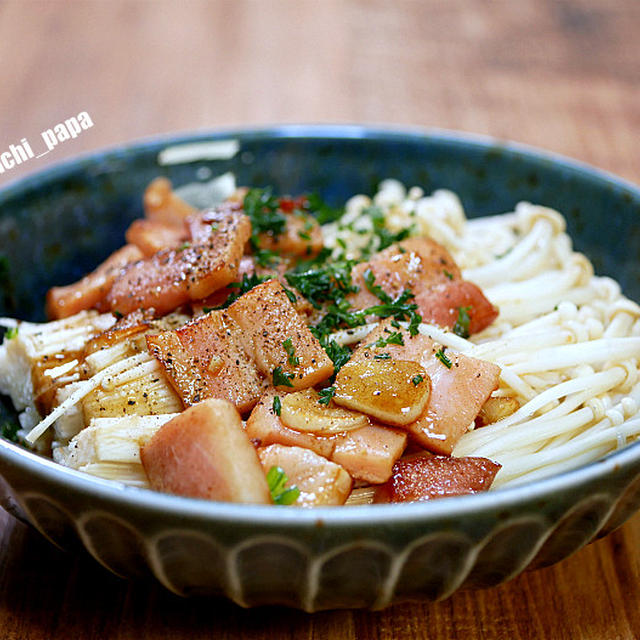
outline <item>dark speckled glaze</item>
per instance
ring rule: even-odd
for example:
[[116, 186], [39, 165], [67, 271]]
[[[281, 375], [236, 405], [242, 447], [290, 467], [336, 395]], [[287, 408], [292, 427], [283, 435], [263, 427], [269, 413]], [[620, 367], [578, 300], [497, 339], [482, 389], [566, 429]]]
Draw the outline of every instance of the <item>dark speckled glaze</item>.
[[[185, 595], [223, 595], [244, 606], [283, 604], [311, 611], [340, 607], [382, 607], [397, 601], [420, 598], [441, 599], [462, 587], [490, 586], [513, 577], [526, 568], [552, 564], [621, 524], [640, 506], [640, 442], [584, 467], [524, 486], [473, 496], [447, 499], [425, 504], [320, 509], [313, 511], [204, 502], [129, 488], [66, 469], [0, 439], [0, 500], [9, 511], [31, 522], [55, 543], [65, 547], [83, 547], [114, 572], [128, 576], [153, 574], [172, 591]], [[240, 184], [273, 185], [278, 192], [318, 191], [333, 205], [358, 192], [372, 193], [380, 179], [391, 177], [425, 189], [448, 188], [458, 193], [471, 217], [510, 210], [520, 199], [548, 205], [565, 213], [576, 248], [588, 254], [599, 273], [615, 276], [630, 297], [640, 300], [640, 190], [620, 179], [568, 160], [498, 141], [442, 132], [373, 129], [354, 126], [287, 126], [268, 129], [203, 133], [146, 141], [94, 154], [29, 177], [0, 190], [0, 255], [8, 258], [9, 272], [0, 285], [0, 314], [42, 320], [44, 294], [49, 286], [73, 281], [121, 245], [125, 226], [141, 213], [141, 192], [151, 179], [162, 173], [178, 185], [195, 180], [197, 171], [206, 165], [214, 175], [233, 170]], [[238, 139], [239, 151], [230, 159], [158, 167], [157, 153], [170, 144], [218, 139]]]

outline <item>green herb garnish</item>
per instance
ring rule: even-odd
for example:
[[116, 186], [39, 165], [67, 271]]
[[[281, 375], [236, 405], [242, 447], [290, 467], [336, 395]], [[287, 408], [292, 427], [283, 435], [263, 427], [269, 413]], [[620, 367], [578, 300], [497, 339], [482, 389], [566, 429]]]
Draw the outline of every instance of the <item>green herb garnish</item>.
[[371, 269], [366, 269], [363, 275], [363, 277], [367, 290], [380, 299], [384, 303], [388, 303], [392, 302], [391, 296], [384, 291], [381, 286], [375, 284], [375, 277]]
[[422, 376], [423, 375], [417, 374], [411, 380], [414, 385], [415, 386], [419, 386], [417, 385], [424, 381], [424, 377]]
[[283, 289], [287, 297], [292, 304], [294, 304], [297, 302], [297, 298], [295, 294], [290, 290], [285, 287], [283, 287]]
[[272, 189], [268, 187], [263, 189], [259, 188], [253, 188], [248, 191], [244, 198], [243, 207], [244, 213], [250, 218], [252, 225], [252, 237], [264, 232], [273, 234], [275, 236], [279, 235], [284, 231], [286, 224], [286, 215], [279, 210], [279, 202], [277, 198], [273, 196]]
[[336, 302], [343, 300], [350, 293], [356, 293], [360, 289], [352, 284], [351, 271], [356, 262], [350, 261], [338, 261], [301, 270], [297, 269], [288, 272], [284, 275], [289, 285], [295, 288], [317, 309], [322, 308], [322, 303], [331, 301]]
[[[321, 345], [334, 364], [334, 371], [333, 376], [334, 378], [345, 363], [350, 359], [352, 352], [348, 346], [341, 346], [333, 340], [328, 339], [326, 336], [320, 336], [319, 339]], [[314, 328], [312, 328], [312, 333], [314, 333]]]
[[327, 223], [336, 221], [343, 216], [344, 210], [340, 208], [334, 208], [329, 206], [316, 194], [313, 193], [306, 196], [305, 209], [314, 216], [320, 225]]
[[300, 492], [296, 486], [285, 488], [288, 478], [282, 467], [274, 466], [267, 471], [266, 477], [270, 493], [274, 504], [279, 505], [290, 505], [298, 499]]
[[11, 327], [6, 330], [5, 334], [5, 338], [9, 340], [10, 340], [18, 336], [18, 328], [16, 327]]
[[236, 300], [241, 296], [260, 284], [274, 278], [271, 276], [260, 276], [256, 274], [246, 275], [248, 274], [243, 274], [241, 282], [232, 282], [226, 287], [236, 290], [228, 296], [227, 300], [220, 306], [211, 308], [207, 307], [202, 308], [204, 312], [207, 313], [212, 310], [217, 310], [227, 308]]
[[272, 408], [274, 412], [277, 416], [281, 416], [281, 402], [280, 397], [276, 395], [273, 399]]
[[278, 366], [273, 369], [272, 376], [274, 386], [282, 386], [291, 387], [295, 386], [290, 382], [294, 378], [294, 374], [283, 372], [281, 366]]
[[436, 358], [437, 358], [449, 369], [451, 369], [452, 365], [452, 363], [450, 359], [445, 355], [445, 347], [441, 347], [435, 354]]
[[373, 343], [366, 346], [371, 347], [383, 348], [389, 344], [393, 344], [403, 346], [405, 345], [403, 337], [401, 333], [397, 331], [390, 332], [389, 333], [387, 329], [388, 335], [386, 336], [381, 336]]
[[320, 397], [318, 401], [320, 405], [321, 404], [326, 406], [330, 403], [336, 392], [336, 387], [332, 386], [321, 390], [318, 392]]
[[443, 272], [443, 273], [449, 280], [453, 280], [453, 274], [448, 271], [449, 270], [444, 269]]
[[[364, 209], [362, 213], [371, 219], [373, 226], [373, 236], [367, 247], [363, 251], [363, 257], [365, 258], [376, 252], [384, 249], [395, 243], [399, 242], [410, 236], [413, 230], [413, 226], [402, 230], [396, 233], [390, 231], [386, 228], [384, 211], [380, 208], [374, 205]], [[377, 243], [374, 241], [377, 237]]]
[[0, 427], [0, 435], [6, 439], [15, 442], [19, 442], [18, 435], [17, 435], [20, 428], [19, 424], [7, 420], [2, 423]]
[[388, 360], [392, 359], [390, 353], [387, 352], [383, 353], [374, 355], [374, 359], [377, 360]]
[[292, 340], [290, 337], [283, 341], [282, 345], [286, 352], [288, 357], [288, 363], [293, 366], [298, 366], [300, 363], [299, 357], [295, 356], [295, 348], [293, 345]]
[[471, 306], [467, 306], [465, 307], [458, 307], [458, 316], [456, 321], [453, 327], [453, 332], [457, 335], [463, 338], [468, 338], [470, 334], [469, 332], [470, 318], [469, 313], [471, 309]]

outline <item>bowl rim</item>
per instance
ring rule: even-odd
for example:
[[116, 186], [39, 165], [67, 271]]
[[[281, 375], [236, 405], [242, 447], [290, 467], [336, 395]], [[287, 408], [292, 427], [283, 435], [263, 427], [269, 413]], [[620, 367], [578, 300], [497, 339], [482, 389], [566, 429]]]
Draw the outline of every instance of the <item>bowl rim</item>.
[[[387, 523], [432, 521], [517, 507], [529, 502], [543, 500], [556, 492], [574, 490], [612, 474], [640, 465], [640, 441], [632, 443], [601, 458], [581, 466], [527, 483], [472, 495], [451, 497], [419, 503], [341, 506], [306, 509], [275, 509], [270, 505], [226, 503], [161, 493], [95, 477], [61, 465], [0, 437], [0, 458], [41, 480], [56, 484], [68, 482], [74, 490], [85, 492], [108, 502], [124, 502], [127, 506], [205, 521], [223, 520], [240, 525], [262, 525], [303, 527], [323, 525], [338, 528], [356, 525], [371, 526], [377, 521]], [[622, 189], [640, 203], [640, 187], [614, 174], [560, 154], [520, 143], [485, 135], [435, 128], [346, 124], [285, 124], [259, 127], [234, 127], [156, 135], [84, 153], [9, 181], [0, 187], [0, 204], [24, 191], [48, 181], [56, 180], [76, 170], [80, 166], [125, 153], [149, 151], [167, 146], [226, 139], [311, 139], [433, 142], [458, 147], [471, 147], [477, 150], [505, 152], [530, 162], [558, 167], [608, 186]]]

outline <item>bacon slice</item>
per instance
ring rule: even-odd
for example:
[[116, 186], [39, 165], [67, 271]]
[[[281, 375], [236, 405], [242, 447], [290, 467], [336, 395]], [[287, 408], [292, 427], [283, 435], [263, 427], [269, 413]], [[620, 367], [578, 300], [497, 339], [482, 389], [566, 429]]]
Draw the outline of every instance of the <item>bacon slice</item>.
[[276, 280], [271, 280], [257, 286], [234, 302], [228, 309], [228, 313], [241, 327], [245, 348], [257, 364], [259, 370], [273, 382], [274, 371], [278, 368], [283, 376], [287, 378], [292, 389], [301, 389], [315, 385], [329, 378], [333, 372], [333, 363], [297, 312], [280, 283]]
[[457, 320], [459, 307], [468, 307], [470, 334], [478, 332], [485, 328], [497, 317], [498, 311], [487, 299], [476, 285], [462, 280], [460, 271], [447, 250], [433, 240], [423, 237], [415, 237], [403, 241], [380, 252], [369, 261], [356, 265], [352, 271], [353, 282], [360, 287], [359, 292], [349, 297], [350, 304], [357, 309], [363, 309], [380, 303], [379, 298], [367, 289], [364, 275], [369, 269], [375, 278], [374, 283], [393, 299], [397, 298], [406, 288], [415, 295], [414, 301], [418, 306], [418, 311], [425, 322], [432, 322], [451, 329]]
[[296, 431], [284, 425], [273, 409], [273, 401], [278, 392], [271, 387], [263, 396], [250, 415], [246, 425], [247, 433], [257, 447], [275, 444], [305, 448], [342, 466], [354, 479], [375, 483], [385, 482], [390, 476], [394, 462], [402, 455], [407, 441], [406, 432], [374, 424], [333, 436], [321, 436], [313, 433]]
[[143, 219], [135, 219], [127, 230], [125, 236], [127, 242], [137, 246], [145, 257], [149, 257], [161, 250], [179, 247], [187, 240], [188, 236], [187, 231], [183, 226], [166, 224], [155, 220]]
[[370, 270], [375, 278], [375, 284], [395, 300], [405, 289], [409, 289], [415, 294], [434, 285], [449, 282], [451, 277], [456, 280], [462, 278], [459, 269], [446, 249], [431, 239], [424, 237], [416, 237], [405, 240], [382, 251], [372, 257], [370, 261], [358, 264], [352, 270], [353, 283], [359, 286], [361, 290], [348, 299], [354, 308], [360, 309], [379, 304], [381, 300], [367, 289], [364, 277], [365, 271]]
[[[425, 335], [410, 336], [408, 332], [402, 331], [404, 345], [389, 344], [384, 347], [384, 352], [389, 353], [391, 359], [415, 361], [423, 366], [431, 380], [431, 395], [425, 411], [416, 421], [403, 427], [422, 446], [437, 453], [450, 454], [455, 444], [471, 424], [490, 395], [498, 386], [500, 369], [497, 365], [447, 350], [445, 356], [452, 366], [448, 367], [436, 354], [442, 347]], [[357, 348], [349, 362], [355, 362], [375, 357], [376, 349], [368, 346], [388, 334], [384, 330], [394, 331], [389, 320], [380, 324], [366, 339], [367, 344]]]
[[477, 493], [489, 489], [501, 465], [485, 458], [477, 457], [465, 457], [459, 458], [444, 456], [434, 456], [426, 454], [419, 454], [402, 459], [395, 463], [392, 476], [389, 481], [377, 488], [374, 498], [374, 503], [391, 502], [419, 502], [437, 498]]
[[243, 347], [240, 328], [225, 311], [212, 311], [179, 329], [146, 336], [148, 351], [160, 361], [171, 384], [185, 404], [189, 406], [211, 397], [224, 399], [234, 404], [238, 411], [244, 414], [254, 406], [267, 386], [267, 382]]
[[180, 249], [170, 249], [161, 251], [148, 258], [129, 265], [115, 280], [105, 300], [107, 308], [126, 314], [138, 308], [155, 309], [157, 315], [163, 315], [190, 301], [205, 298], [215, 291], [236, 280], [244, 246], [251, 233], [251, 223], [247, 217], [237, 212], [228, 212], [216, 231], [212, 234], [206, 244], [193, 245]]
[[300, 492], [299, 496], [292, 506], [305, 507], [343, 505], [351, 492], [352, 480], [348, 473], [338, 464], [331, 462], [309, 450], [298, 447], [292, 447], [274, 444], [257, 450], [265, 474], [273, 465], [282, 468], [288, 478], [287, 487], [296, 486]]
[[197, 209], [188, 204], [173, 192], [171, 181], [164, 177], [158, 177], [149, 184], [146, 189], [143, 198], [143, 205], [145, 217], [152, 221], [181, 227], [187, 217], [196, 213]]
[[131, 244], [127, 244], [115, 252], [93, 271], [77, 282], [66, 286], [51, 288], [47, 295], [46, 307], [48, 317], [52, 319], [60, 319], [97, 306], [107, 294], [113, 283], [125, 266], [142, 258], [143, 254], [137, 247]]
[[233, 405], [223, 400], [210, 399], [186, 410], [162, 426], [141, 450], [141, 460], [152, 489], [179, 495], [231, 502], [270, 504], [271, 498], [266, 479], [256, 452], [243, 429], [241, 419]]
[[191, 243], [196, 245], [205, 244], [209, 242], [211, 238], [228, 229], [230, 222], [242, 214], [242, 208], [238, 203], [232, 202], [226, 202], [213, 209], [193, 213], [183, 221]]

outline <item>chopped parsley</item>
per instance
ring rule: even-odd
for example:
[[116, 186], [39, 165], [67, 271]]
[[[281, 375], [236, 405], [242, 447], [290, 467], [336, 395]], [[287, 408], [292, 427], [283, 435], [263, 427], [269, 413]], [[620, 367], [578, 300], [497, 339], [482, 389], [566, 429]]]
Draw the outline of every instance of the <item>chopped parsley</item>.
[[260, 247], [260, 234], [267, 233], [275, 238], [284, 232], [286, 225], [286, 215], [280, 210], [278, 198], [274, 197], [271, 188], [254, 188], [248, 190], [243, 202], [243, 211], [250, 219], [252, 227], [252, 233], [249, 242], [259, 264], [266, 267], [270, 266], [280, 258], [277, 253]]
[[331, 301], [335, 302], [343, 300], [349, 293], [356, 293], [360, 289], [352, 284], [351, 271], [355, 263], [354, 261], [338, 261], [318, 266], [311, 266], [301, 271], [297, 269], [284, 273], [288, 284], [295, 288], [318, 310], [322, 307], [322, 303]]
[[[319, 339], [321, 345], [334, 364], [334, 371], [333, 376], [335, 377], [344, 364], [350, 359], [352, 352], [348, 346], [341, 346], [333, 340], [328, 339], [326, 336], [320, 336]], [[313, 333], [315, 328], [311, 328]]]
[[413, 231], [413, 227], [406, 228], [394, 233], [387, 229], [385, 223], [385, 215], [380, 207], [374, 205], [363, 209], [362, 213], [371, 219], [373, 228], [373, 236], [367, 246], [363, 251], [363, 257], [367, 257], [409, 237]]
[[320, 397], [318, 401], [320, 405], [321, 404], [326, 406], [330, 403], [336, 392], [336, 388], [333, 386], [331, 386], [326, 388], [319, 391], [319, 395]]
[[279, 200], [273, 196], [272, 189], [268, 187], [266, 188], [253, 188], [248, 191], [244, 198], [243, 207], [244, 213], [250, 218], [252, 226], [252, 239], [260, 233], [270, 233], [275, 236], [279, 235], [284, 231], [286, 224], [286, 215], [279, 210]]
[[301, 363], [299, 357], [295, 356], [295, 348], [293, 345], [292, 340], [290, 337], [283, 341], [282, 345], [286, 352], [288, 357], [288, 363], [293, 366], [297, 366]]
[[267, 472], [266, 477], [270, 493], [274, 504], [279, 505], [290, 505], [298, 499], [300, 492], [296, 486], [286, 488], [288, 477], [282, 468], [278, 466], [272, 466]]
[[6, 330], [5, 334], [5, 338], [9, 340], [10, 340], [18, 336], [18, 328], [16, 327], [11, 327]]
[[280, 262], [280, 257], [278, 253], [271, 250], [258, 248], [257, 246], [252, 244], [254, 248], [254, 254], [257, 262], [260, 266], [268, 268]]
[[396, 300], [367, 308], [364, 315], [373, 314], [383, 318], [393, 317], [395, 319], [400, 321], [409, 320], [409, 332], [411, 336], [417, 335], [419, 325], [422, 321], [422, 317], [415, 311], [419, 308], [416, 303], [408, 303], [408, 301], [414, 297], [413, 293], [409, 290], [405, 289]]
[[452, 365], [452, 363], [450, 359], [445, 355], [445, 347], [441, 347], [435, 354], [436, 358], [442, 362], [448, 369], [451, 369]]
[[321, 225], [331, 222], [334, 222], [341, 218], [344, 212], [343, 208], [334, 208], [329, 206], [316, 194], [313, 193], [306, 196], [305, 201], [305, 209], [316, 218], [317, 222]]
[[292, 387], [294, 386], [291, 381], [294, 377], [294, 375], [290, 373], [283, 372], [281, 366], [278, 366], [273, 369], [272, 376], [274, 386], [281, 386]]
[[310, 241], [311, 239], [311, 237], [309, 233], [301, 231], [298, 231], [297, 234], [302, 240]]
[[292, 304], [294, 304], [297, 302], [297, 298], [295, 294], [290, 290], [285, 287], [283, 287], [283, 289], [287, 297]]
[[187, 241], [188, 242], [184, 242], [179, 248], [180, 251], [187, 249], [191, 247], [191, 243]]
[[19, 423], [5, 420], [0, 427], [0, 435], [6, 439], [14, 442], [18, 442], [18, 432], [20, 428]]
[[228, 307], [241, 296], [260, 284], [274, 278], [271, 276], [260, 276], [256, 274], [246, 275], [248, 274], [243, 274], [241, 282], [233, 282], [226, 286], [232, 289], [237, 290], [230, 294], [226, 301], [220, 306], [212, 308], [205, 307], [204, 309], [205, 313], [214, 309], [223, 309]]
[[383, 290], [381, 286], [375, 284], [375, 277], [370, 268], [364, 271], [363, 277], [367, 290], [380, 299], [384, 303], [388, 303], [392, 302], [392, 297]]
[[465, 307], [458, 307], [458, 316], [456, 321], [453, 327], [453, 332], [457, 335], [463, 338], [468, 338], [470, 334], [469, 332], [470, 318], [469, 313], [471, 309], [471, 306], [467, 306]]
[[423, 383], [424, 378], [422, 375], [418, 374], [414, 376], [411, 381], [412, 382], [414, 386], [418, 386], [422, 381]]
[[448, 271], [449, 270], [444, 269], [443, 272], [443, 273], [449, 280], [453, 280], [453, 274]]
[[377, 360], [389, 360], [392, 358], [391, 357], [390, 353], [386, 352], [383, 353], [374, 355], [374, 359]]
[[397, 345], [404, 346], [404, 340], [402, 334], [398, 331], [389, 332], [386, 328], [388, 335], [386, 336], [381, 336], [373, 343], [372, 343], [366, 347], [374, 347], [383, 348], [389, 344], [393, 344]]
[[274, 412], [277, 416], [281, 416], [281, 402], [280, 397], [276, 395], [273, 399], [272, 408]]

